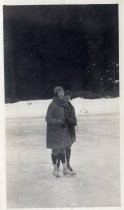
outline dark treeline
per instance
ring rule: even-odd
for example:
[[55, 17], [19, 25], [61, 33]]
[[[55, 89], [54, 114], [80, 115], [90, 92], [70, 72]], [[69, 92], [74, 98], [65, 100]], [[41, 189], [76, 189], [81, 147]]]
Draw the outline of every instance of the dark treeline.
[[49, 6], [4, 6], [4, 31], [5, 83], [5, 97], [6, 103], [22, 100], [45, 99], [52, 98], [54, 86], [61, 85], [66, 89], [70, 89], [73, 93], [73, 97], [96, 98], [103, 97], [117, 97], [119, 94], [119, 71], [118, 40], [118, 5], [68, 5], [54, 6], [47, 5]]

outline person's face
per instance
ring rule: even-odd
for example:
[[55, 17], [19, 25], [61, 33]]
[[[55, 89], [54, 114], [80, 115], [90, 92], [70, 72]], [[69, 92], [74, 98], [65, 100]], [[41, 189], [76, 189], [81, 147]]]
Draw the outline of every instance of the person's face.
[[58, 92], [58, 96], [62, 101], [64, 97], [64, 91], [60, 91]]
[[64, 101], [67, 102], [70, 100], [71, 100], [71, 96], [67, 95], [65, 96], [64, 97]]

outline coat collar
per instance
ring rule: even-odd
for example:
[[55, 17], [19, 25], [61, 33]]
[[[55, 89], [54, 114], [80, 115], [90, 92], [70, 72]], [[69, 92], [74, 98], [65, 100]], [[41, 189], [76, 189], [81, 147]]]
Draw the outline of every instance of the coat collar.
[[53, 101], [58, 105], [60, 106], [64, 106], [64, 101], [62, 100], [58, 97], [53, 97]]

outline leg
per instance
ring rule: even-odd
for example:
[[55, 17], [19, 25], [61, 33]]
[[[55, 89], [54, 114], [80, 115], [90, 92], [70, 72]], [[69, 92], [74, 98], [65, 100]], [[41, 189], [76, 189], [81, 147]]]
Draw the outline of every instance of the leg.
[[71, 153], [71, 147], [66, 147], [66, 157], [67, 167], [72, 173], [73, 171], [73, 175], [76, 175], [76, 173], [75, 173], [70, 165], [70, 161]]
[[66, 174], [70, 175], [74, 175], [74, 173], [72, 171], [68, 170], [66, 163], [65, 153], [65, 149], [61, 149], [59, 155], [59, 157], [62, 163], [63, 167], [63, 174], [66, 175]]
[[54, 176], [59, 177], [60, 176], [59, 173], [57, 166], [57, 161], [59, 152], [58, 149], [52, 149], [52, 153], [51, 156], [54, 168], [53, 173]]
[[58, 153], [57, 163], [57, 167], [59, 171], [60, 163], [60, 157]]
[[67, 167], [70, 171], [74, 171], [73, 170], [70, 165], [70, 161], [71, 153], [71, 147], [66, 147], [66, 157]]

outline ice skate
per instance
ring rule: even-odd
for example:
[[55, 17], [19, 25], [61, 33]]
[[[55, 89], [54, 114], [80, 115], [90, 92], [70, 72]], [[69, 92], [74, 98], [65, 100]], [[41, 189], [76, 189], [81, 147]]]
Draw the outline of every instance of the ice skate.
[[70, 171], [73, 171], [72, 166], [71, 168], [70, 164], [68, 164], [67, 167]]
[[53, 171], [53, 175], [56, 177], [60, 177], [60, 175], [58, 169], [54, 169]]
[[72, 174], [75, 175], [77, 174], [75, 173], [70, 165], [71, 164], [67, 165], [68, 170], [74, 173]]
[[66, 164], [63, 164], [63, 173], [64, 175], [68, 175], [73, 176], [75, 174], [67, 168]]
[[66, 169], [63, 169], [63, 174], [66, 175], [74, 176], [75, 174], [72, 170], [71, 172], [68, 168], [64, 168]]

